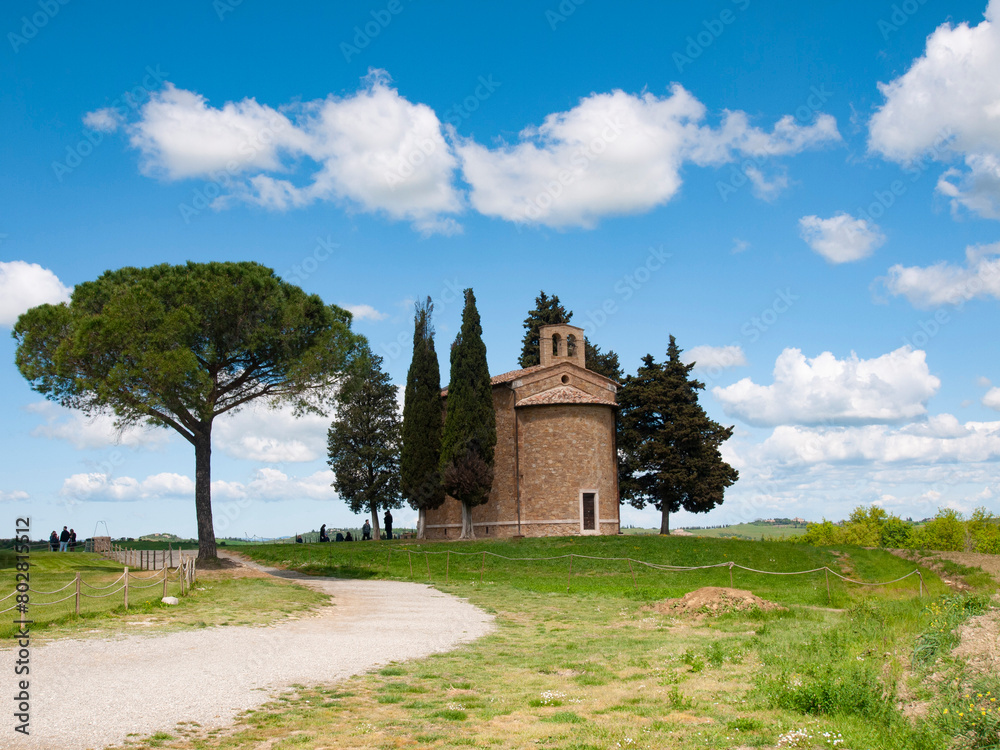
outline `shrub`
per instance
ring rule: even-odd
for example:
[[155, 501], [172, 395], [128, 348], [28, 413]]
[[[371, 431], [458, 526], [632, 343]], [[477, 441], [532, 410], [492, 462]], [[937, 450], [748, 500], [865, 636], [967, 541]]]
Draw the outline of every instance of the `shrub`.
[[975, 551], [988, 554], [1000, 554], [1000, 518], [991, 513], [981, 506], [975, 510], [966, 525]]
[[935, 517], [918, 530], [915, 541], [919, 547], [935, 550], [946, 551], [963, 551], [966, 546], [966, 529], [960, 513], [952, 509], [941, 508]]

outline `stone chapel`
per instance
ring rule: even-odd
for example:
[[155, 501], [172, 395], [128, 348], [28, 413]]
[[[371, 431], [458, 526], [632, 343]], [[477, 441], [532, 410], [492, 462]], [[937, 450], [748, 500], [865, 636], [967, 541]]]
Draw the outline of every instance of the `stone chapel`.
[[[616, 404], [617, 383], [585, 368], [584, 329], [568, 325], [544, 325], [539, 328], [540, 364], [494, 376], [491, 380], [497, 432], [493, 484], [488, 502], [472, 509], [473, 527], [477, 538], [496, 537], [618, 534], [620, 522], [617, 477]], [[450, 496], [440, 508], [427, 511], [425, 533], [428, 539], [457, 538], [461, 529], [461, 504]], [[442, 393], [446, 409], [447, 391]]]

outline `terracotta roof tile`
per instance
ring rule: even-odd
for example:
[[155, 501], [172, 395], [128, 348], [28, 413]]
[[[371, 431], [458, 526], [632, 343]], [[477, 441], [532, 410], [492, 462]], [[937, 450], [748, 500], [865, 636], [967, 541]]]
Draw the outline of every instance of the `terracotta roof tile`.
[[530, 367], [511, 371], [491, 377], [491, 385], [497, 385], [515, 380], [526, 375], [545, 368], [541, 364]]
[[516, 407], [527, 406], [561, 404], [599, 404], [614, 405], [613, 397], [605, 398], [595, 396], [573, 386], [565, 385], [560, 385], [520, 400], [516, 403]]
[[[491, 385], [494, 386], [506, 383], [512, 381], [529, 374], [545, 368], [541, 365], [536, 365], [530, 367], [506, 372], [495, 376], [491, 377]], [[447, 396], [449, 390], [445, 387], [441, 392], [441, 396]]]

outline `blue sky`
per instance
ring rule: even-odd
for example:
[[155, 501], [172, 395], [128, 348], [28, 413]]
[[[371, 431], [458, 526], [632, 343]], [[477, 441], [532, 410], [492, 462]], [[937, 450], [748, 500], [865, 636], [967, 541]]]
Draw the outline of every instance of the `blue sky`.
[[[492, 372], [515, 368], [525, 316], [539, 290], [558, 295], [597, 345], [618, 352], [628, 373], [646, 352], [662, 359], [670, 333], [699, 364], [707, 412], [737, 429], [724, 454], [742, 473], [723, 506], [706, 516], [679, 516], [674, 523], [726, 523], [771, 516], [844, 517], [856, 504], [876, 502], [905, 517], [931, 516], [941, 506], [1000, 510], [1000, 373], [992, 341], [1000, 281], [1000, 1], [819, 4], [730, 0], [692, 4], [375, 2], [281, 6], [259, 0], [179, 2], [160, 7], [37, 0], [7, 3], [0, 18], [0, 112], [0, 327], [32, 305], [63, 300], [73, 286], [118, 266], [217, 260], [257, 260], [330, 302], [348, 307], [397, 384], [406, 380], [414, 298], [434, 297], [440, 352], [458, 330], [460, 289], [475, 288]], [[115, 536], [165, 531], [193, 535], [193, 455], [187, 443], [165, 430], [115, 434], [108, 419], [88, 419], [48, 404], [30, 390], [13, 365], [15, 343], [7, 337], [0, 360], [2, 407], [0, 502], [10, 520], [30, 512], [39, 536], [66, 523], [89, 536], [102, 520]], [[326, 421], [259, 411], [220, 421], [215, 430], [214, 491], [217, 533], [270, 535], [356, 522], [332, 490], [324, 456]], [[622, 522], [653, 526], [657, 514], [624, 507]], [[415, 517], [407, 508], [397, 513], [397, 525]]]

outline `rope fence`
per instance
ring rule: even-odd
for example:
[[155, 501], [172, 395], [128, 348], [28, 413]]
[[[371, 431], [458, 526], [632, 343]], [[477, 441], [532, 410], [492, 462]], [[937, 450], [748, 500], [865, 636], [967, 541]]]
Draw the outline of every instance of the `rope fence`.
[[[450, 581], [450, 560], [453, 555], [480, 558], [479, 583], [483, 583], [487, 556], [510, 562], [551, 562], [568, 560], [567, 593], [571, 587], [574, 559], [610, 562], [627, 563], [634, 588], [639, 591], [634, 566], [641, 566], [653, 571], [678, 573], [719, 569], [729, 569], [730, 588], [734, 587], [734, 569], [761, 575], [782, 576], [797, 576], [824, 573], [829, 603], [833, 601], [829, 578], [831, 574], [843, 582], [866, 587], [888, 586], [916, 576], [919, 581], [918, 596], [924, 597], [924, 581], [921, 571], [917, 569], [895, 579], [884, 581], [862, 581], [850, 578], [827, 566], [798, 571], [771, 571], [752, 568], [732, 561], [696, 566], [682, 566], [650, 562], [629, 557], [604, 557], [571, 553], [546, 557], [511, 557], [488, 551], [477, 552], [414, 550], [405, 548], [395, 550], [398, 554], [404, 551], [407, 555], [409, 577], [413, 578], [413, 555], [424, 555], [428, 580], [431, 580], [430, 555], [446, 555], [445, 580]], [[393, 550], [389, 550], [386, 562], [387, 573], [391, 562]]]
[[[75, 615], [80, 616], [82, 599], [103, 599], [117, 595], [122, 595], [125, 610], [129, 608], [129, 590], [143, 590], [161, 586], [163, 597], [167, 596], [168, 584], [175, 579], [179, 585], [181, 596], [189, 593], [197, 579], [196, 561], [192, 556], [180, 559], [178, 566], [172, 570], [166, 566], [149, 576], [139, 576], [125, 567], [121, 575], [107, 585], [97, 586], [83, 580], [81, 572], [77, 572], [72, 580], [63, 586], [52, 591], [48, 591], [32, 588], [24, 582], [18, 584], [12, 592], [0, 598], [0, 603], [18, 594], [18, 601], [12, 606], [0, 610], [0, 615], [17, 609], [24, 620], [28, 608], [53, 606], [75, 598]], [[40, 602], [31, 600], [31, 595], [50, 596], [75, 586], [75, 590], [66, 597], [53, 601]], [[97, 591], [108, 591], [102, 594], [87, 594], [82, 587]], [[130, 581], [149, 581], [142, 585], [134, 584]]]

